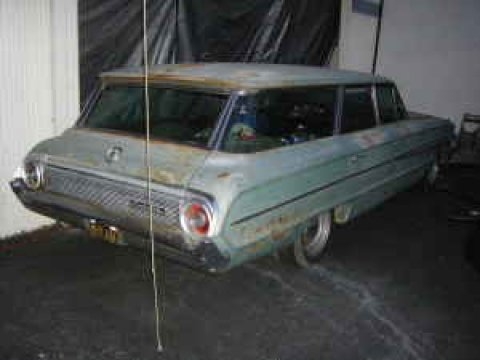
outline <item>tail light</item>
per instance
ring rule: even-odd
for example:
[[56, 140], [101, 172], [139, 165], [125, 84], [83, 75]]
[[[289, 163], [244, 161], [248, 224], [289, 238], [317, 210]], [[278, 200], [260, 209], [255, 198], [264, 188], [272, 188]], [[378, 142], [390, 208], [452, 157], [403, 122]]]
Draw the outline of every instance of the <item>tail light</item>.
[[212, 224], [212, 215], [211, 211], [207, 205], [201, 202], [193, 201], [195, 202], [189, 202], [182, 207], [181, 212], [181, 224], [185, 231], [193, 235], [203, 237], [207, 236], [210, 232]]

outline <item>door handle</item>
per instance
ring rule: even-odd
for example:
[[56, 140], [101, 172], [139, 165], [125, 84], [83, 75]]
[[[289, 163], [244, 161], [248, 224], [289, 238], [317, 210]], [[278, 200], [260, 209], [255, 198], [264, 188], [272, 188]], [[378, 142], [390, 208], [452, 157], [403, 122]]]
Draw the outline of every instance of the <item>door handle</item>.
[[357, 162], [366, 157], [366, 154], [355, 154], [351, 156], [350, 156], [348, 160], [349, 164], [352, 165], [356, 164]]
[[354, 163], [358, 162], [359, 158], [359, 156], [358, 155], [354, 155], [349, 158], [349, 162], [350, 164], [354, 164]]

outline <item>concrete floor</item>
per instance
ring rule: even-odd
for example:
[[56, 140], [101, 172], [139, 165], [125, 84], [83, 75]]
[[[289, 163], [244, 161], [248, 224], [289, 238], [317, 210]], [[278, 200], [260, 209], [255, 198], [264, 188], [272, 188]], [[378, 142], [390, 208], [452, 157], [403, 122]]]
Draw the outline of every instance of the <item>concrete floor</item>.
[[77, 230], [56, 230], [18, 239], [0, 252], [0, 359], [230, 359], [276, 359], [478, 359], [480, 352], [480, 275], [464, 257], [465, 244], [468, 238], [480, 240], [474, 223], [448, 222], [447, 216], [457, 205], [446, 192], [425, 193], [417, 188], [401, 194], [375, 210], [336, 230], [323, 261], [312, 270], [298, 270], [268, 258], [241, 267], [221, 276], [204, 275], [172, 263], [166, 263], [166, 317], [163, 330], [166, 349], [162, 355], [155, 353], [152, 292], [147, 253], [136, 249], [115, 247], [87, 238]]

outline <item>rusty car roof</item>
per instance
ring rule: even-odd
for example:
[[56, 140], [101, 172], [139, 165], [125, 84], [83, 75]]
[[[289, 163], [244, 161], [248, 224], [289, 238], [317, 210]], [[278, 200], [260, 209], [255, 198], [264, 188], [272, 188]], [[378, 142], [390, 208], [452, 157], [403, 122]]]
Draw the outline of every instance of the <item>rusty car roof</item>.
[[[192, 63], [188, 64], [157, 65], [149, 67], [149, 80], [153, 83], [159, 83], [228, 90], [258, 90], [266, 88], [274, 88], [295, 87], [319, 85], [356, 84], [383, 83], [390, 81], [386, 78], [365, 73], [312, 66], [247, 63]], [[118, 82], [139, 83], [144, 81], [144, 67], [127, 67], [105, 72], [100, 75], [103, 81], [107, 83]]]

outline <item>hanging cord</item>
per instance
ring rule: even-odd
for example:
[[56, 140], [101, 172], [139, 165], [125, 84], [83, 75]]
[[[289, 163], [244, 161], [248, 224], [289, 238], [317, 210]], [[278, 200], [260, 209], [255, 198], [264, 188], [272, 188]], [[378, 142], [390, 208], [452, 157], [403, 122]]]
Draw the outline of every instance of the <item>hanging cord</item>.
[[[147, 0], [143, 0], [143, 38], [144, 72], [145, 113], [146, 123], [146, 135], [145, 160], [147, 171], [147, 198], [149, 217], [149, 236], [151, 248], [151, 269], [154, 295], [155, 317], [155, 326], [157, 346], [157, 351], [162, 352], [163, 348], [161, 340], [161, 318], [160, 313], [157, 280], [155, 249], [153, 223], [153, 208], [151, 200], [151, 164], [150, 141], [150, 109], [149, 90], [148, 75], [149, 71], [148, 60], [148, 49], [147, 26]], [[165, 276], [165, 269], [162, 270], [162, 284], [164, 284]]]

